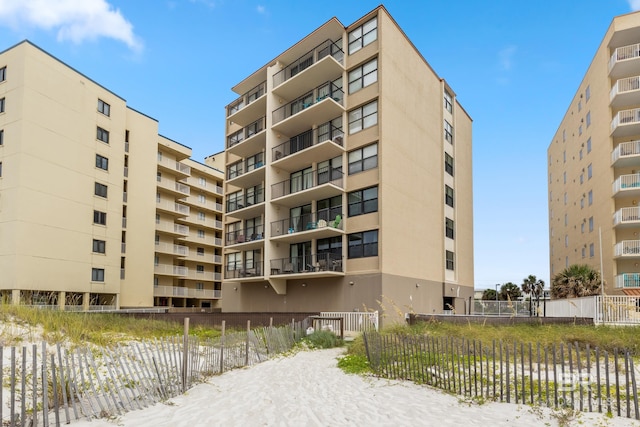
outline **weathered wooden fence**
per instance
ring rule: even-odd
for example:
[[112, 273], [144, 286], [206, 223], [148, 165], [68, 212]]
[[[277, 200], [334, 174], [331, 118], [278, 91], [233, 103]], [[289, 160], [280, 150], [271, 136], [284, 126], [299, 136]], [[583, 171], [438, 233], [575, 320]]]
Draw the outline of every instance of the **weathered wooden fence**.
[[628, 351], [616, 351], [612, 353], [588, 347], [581, 348], [576, 344], [558, 344], [549, 348], [536, 344], [515, 343], [510, 345], [494, 341], [487, 346], [480, 341], [428, 336], [413, 336], [365, 332], [364, 337], [367, 354], [371, 366], [376, 374], [387, 378], [409, 380], [430, 385], [464, 396], [506, 402], [540, 405], [556, 408], [571, 408], [582, 411], [606, 413], [640, 419], [634, 362]]
[[107, 348], [89, 346], [70, 348], [62, 345], [50, 346], [46, 344], [17, 347], [0, 347], [0, 391], [0, 418], [2, 426], [57, 426], [82, 418], [97, 418], [119, 415], [131, 410], [144, 408], [180, 394], [210, 376], [233, 368], [259, 363], [289, 349], [303, 336], [308, 323], [303, 321], [277, 328], [269, 327], [250, 330], [249, 324], [245, 332], [224, 333], [219, 339], [200, 340], [190, 336], [121, 343]]

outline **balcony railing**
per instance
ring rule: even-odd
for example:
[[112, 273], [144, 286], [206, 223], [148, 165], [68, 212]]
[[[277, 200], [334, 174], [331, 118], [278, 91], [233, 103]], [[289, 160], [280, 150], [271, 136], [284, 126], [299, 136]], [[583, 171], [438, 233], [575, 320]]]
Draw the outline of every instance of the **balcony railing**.
[[292, 234], [304, 231], [310, 231], [326, 227], [342, 228], [342, 215], [338, 210], [330, 209], [326, 209], [321, 211], [271, 222], [271, 237], [275, 237], [287, 234]]
[[640, 288], [640, 273], [625, 273], [616, 276], [615, 281], [615, 288]]
[[154, 296], [161, 297], [170, 297], [174, 296], [204, 299], [221, 298], [221, 291], [219, 290], [196, 289], [183, 287], [165, 286], [154, 286]]
[[264, 230], [262, 225], [256, 225], [256, 226], [247, 228], [242, 230], [231, 231], [226, 233], [226, 244], [231, 245], [240, 243], [244, 243], [252, 241], [261, 240], [264, 238]]
[[154, 266], [154, 274], [160, 274], [180, 276], [188, 276], [188, 268], [183, 266], [178, 266], [162, 264]]
[[264, 191], [261, 189], [259, 189], [250, 194], [248, 193], [241, 197], [239, 197], [233, 200], [227, 200], [227, 212], [231, 212], [264, 202]]
[[241, 262], [236, 263], [227, 265], [225, 276], [226, 279], [230, 279], [248, 277], [259, 277], [263, 276], [263, 266], [261, 261], [256, 261], [252, 262], [248, 262], [244, 264]]
[[312, 129], [298, 135], [272, 149], [272, 159], [275, 161], [310, 147], [326, 141], [331, 140], [337, 144], [343, 146], [344, 133], [341, 128], [334, 126], [330, 121], [319, 126], [316, 132]]
[[185, 215], [189, 215], [190, 211], [190, 207], [185, 205], [165, 200], [158, 201], [156, 207], [168, 211], [179, 213]]
[[227, 106], [227, 117], [228, 117], [234, 114], [251, 103], [255, 101], [264, 95], [266, 90], [266, 81], [264, 81], [241, 96]]
[[334, 57], [339, 63], [343, 64], [344, 53], [338, 44], [335, 43], [330, 40], [326, 40], [326, 41], [317, 46], [312, 50], [306, 53], [273, 76], [273, 84], [274, 88], [290, 78], [293, 77], [322, 59], [330, 55]]
[[306, 256], [293, 257], [278, 259], [272, 259], [270, 262], [271, 275], [286, 274], [292, 274], [309, 273], [323, 271], [343, 272], [342, 256], [338, 254], [328, 253], [322, 253], [320, 254], [313, 254]]
[[636, 189], [640, 189], [640, 174], [629, 174], [627, 175], [622, 175], [614, 181], [613, 186], [613, 192], [614, 194], [620, 191], [625, 190]]
[[640, 256], [640, 240], [628, 240], [617, 243], [614, 248], [614, 256], [625, 256], [636, 257]]
[[613, 163], [622, 158], [636, 156], [640, 155], [640, 140], [635, 140], [633, 141], [620, 143], [617, 147], [613, 150], [611, 158], [612, 162]]
[[640, 220], [640, 207], [625, 207], [615, 212], [613, 217], [614, 225], [622, 224], [627, 223], [636, 222]]
[[640, 57], [640, 44], [635, 44], [616, 48], [613, 54], [610, 59], [609, 66], [609, 70], [613, 69], [613, 68], [617, 62], [636, 58]]
[[227, 148], [230, 148], [239, 143], [264, 130], [266, 126], [266, 116], [264, 116], [240, 130], [227, 137]]
[[163, 157], [158, 160], [158, 164], [167, 168], [173, 170], [182, 174], [190, 176], [190, 166], [181, 163], [173, 159]]
[[313, 90], [305, 94], [291, 102], [273, 111], [272, 115], [273, 124], [275, 124], [298, 113], [303, 110], [312, 106], [313, 104], [321, 102], [326, 99], [330, 98], [342, 105], [344, 94], [343, 89], [330, 82], [326, 82]]
[[618, 126], [625, 125], [636, 124], [640, 123], [640, 108], [636, 108], [634, 109], [624, 110], [617, 113], [611, 123], [611, 132], [614, 132]]
[[342, 188], [343, 184], [343, 173], [338, 169], [332, 169], [328, 167], [326, 167], [319, 169], [306, 172], [301, 176], [283, 181], [272, 185], [272, 198], [274, 199], [299, 192], [325, 184], [330, 183]]
[[613, 100], [618, 94], [622, 94], [628, 92], [640, 90], [640, 76], [634, 76], [617, 80], [610, 92], [610, 100]]
[[159, 251], [166, 253], [169, 253], [180, 256], [188, 256], [189, 252], [189, 248], [183, 245], [179, 245], [163, 242], [156, 242], [155, 244], [157, 253]]
[[227, 179], [229, 180], [233, 179], [250, 172], [254, 170], [264, 166], [263, 153], [259, 153], [255, 155], [248, 158], [244, 161], [239, 162], [232, 165], [227, 168]]

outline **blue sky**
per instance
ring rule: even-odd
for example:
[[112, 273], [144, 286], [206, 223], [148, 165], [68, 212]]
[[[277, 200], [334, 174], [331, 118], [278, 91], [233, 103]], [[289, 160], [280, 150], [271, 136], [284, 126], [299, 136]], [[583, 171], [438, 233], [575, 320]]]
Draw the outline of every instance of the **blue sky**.
[[[535, 2], [496, 0], [418, 0], [388, 2], [385, 7], [439, 75], [447, 80], [458, 95], [458, 99], [474, 120], [473, 129], [474, 223], [476, 288], [493, 288], [495, 283], [520, 282], [531, 273], [549, 283], [546, 149], [556, 129], [613, 17], [640, 9], [640, 0], [539, 0]], [[160, 133], [191, 147], [196, 161], [224, 149], [224, 107], [237, 97], [229, 88], [335, 15], [346, 26], [381, 3], [373, 1], [159, 0], [0, 0], [0, 50], [27, 39], [127, 100], [128, 105], [159, 120]]]

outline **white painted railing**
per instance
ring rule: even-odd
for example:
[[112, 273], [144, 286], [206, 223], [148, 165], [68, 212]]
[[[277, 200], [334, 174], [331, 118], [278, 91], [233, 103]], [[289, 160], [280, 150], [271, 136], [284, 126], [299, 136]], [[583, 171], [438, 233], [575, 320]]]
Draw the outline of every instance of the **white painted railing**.
[[636, 124], [640, 122], [640, 108], [634, 108], [636, 109], [623, 110], [618, 112], [614, 117], [611, 123], [611, 132], [615, 131], [619, 125], [625, 125]]
[[626, 240], [618, 243], [614, 246], [614, 256], [630, 256], [635, 257], [640, 256], [640, 240]]
[[638, 90], [640, 89], [640, 76], [634, 76], [620, 79], [616, 82], [610, 92], [610, 100], [614, 99], [616, 95]]
[[615, 324], [619, 325], [628, 324], [640, 324], [640, 297], [628, 296], [598, 296], [596, 304], [596, 315], [593, 321], [597, 324]]
[[617, 48], [616, 49], [610, 59], [609, 66], [609, 72], [617, 62], [623, 61], [640, 57], [640, 44], [634, 44]]
[[618, 159], [628, 157], [640, 155], [640, 140], [635, 140], [633, 141], [620, 143], [612, 152], [611, 160], [613, 165]]
[[378, 330], [379, 324], [379, 314], [377, 310], [373, 312], [321, 312], [320, 317], [342, 317], [344, 320], [344, 332], [362, 332], [372, 330]]
[[640, 207], [626, 207], [620, 209], [614, 213], [613, 218], [614, 226], [619, 224], [632, 222], [640, 220]]
[[629, 174], [627, 175], [622, 175], [614, 181], [613, 186], [613, 192], [614, 194], [622, 190], [634, 189], [635, 188], [640, 188], [640, 174]]
[[615, 288], [640, 288], [640, 273], [625, 273], [615, 276]]

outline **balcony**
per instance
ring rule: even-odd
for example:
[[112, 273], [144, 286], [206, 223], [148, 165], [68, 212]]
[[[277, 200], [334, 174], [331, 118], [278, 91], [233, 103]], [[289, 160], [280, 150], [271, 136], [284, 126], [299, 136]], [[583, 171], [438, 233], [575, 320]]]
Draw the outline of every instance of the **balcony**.
[[343, 190], [343, 173], [337, 169], [332, 169], [327, 167], [317, 170], [313, 170], [305, 172], [301, 175], [272, 185], [271, 189], [272, 199], [273, 202], [283, 206], [292, 207], [299, 206], [311, 200], [319, 200], [342, 194]]
[[174, 196], [178, 198], [182, 198], [186, 197], [190, 195], [190, 187], [182, 183], [171, 180], [165, 179], [160, 178], [157, 183], [157, 187], [165, 192], [169, 193]]
[[201, 197], [196, 198], [192, 196], [186, 202], [197, 208], [219, 213], [223, 212], [223, 205], [213, 200], [205, 198], [199, 198]]
[[179, 245], [163, 242], [155, 242], [155, 252], [169, 254], [181, 257], [185, 257], [189, 255], [189, 249], [187, 246]]
[[165, 286], [154, 286], [154, 297], [182, 297], [202, 299], [216, 299], [221, 297], [221, 290], [207, 290], [203, 289], [201, 290], [183, 287]]
[[633, 140], [635, 141], [624, 142], [615, 147], [611, 155], [611, 162], [614, 167], [631, 167], [640, 165], [640, 140]]
[[625, 207], [615, 212], [613, 216], [613, 220], [614, 226], [622, 228], [625, 227], [636, 226], [640, 225], [640, 207]]
[[182, 204], [162, 199], [156, 203], [156, 209], [163, 212], [176, 216], [181, 217], [187, 217], [190, 213], [190, 207]]
[[613, 191], [614, 197], [627, 197], [636, 196], [640, 195], [640, 174], [630, 174], [626, 175], [622, 175], [614, 181], [613, 186]]
[[190, 166], [181, 163], [173, 159], [167, 158], [163, 156], [163, 157], [158, 158], [158, 167], [167, 171], [175, 175], [180, 179], [186, 178], [190, 176]]
[[248, 262], [245, 264], [239, 263], [228, 265], [225, 274], [225, 280], [234, 279], [243, 279], [235, 281], [260, 281], [264, 280], [263, 263], [259, 260], [254, 262]]
[[614, 247], [614, 257], [621, 258], [640, 258], [640, 240], [626, 240], [616, 244]]
[[611, 123], [611, 135], [614, 137], [622, 137], [636, 134], [640, 134], [640, 108], [619, 111], [614, 117]]
[[266, 80], [244, 94], [227, 106], [227, 117], [229, 121], [240, 125], [245, 126], [254, 121], [256, 117], [259, 117], [263, 115], [266, 107]]
[[286, 171], [292, 172], [299, 169], [301, 165], [307, 165], [319, 159], [328, 159], [336, 157], [344, 153], [344, 134], [341, 129], [337, 128], [330, 123], [332, 122], [327, 122], [322, 125], [315, 131], [311, 129], [290, 139], [284, 143], [277, 146], [272, 149], [272, 165]]
[[263, 209], [264, 197], [264, 191], [261, 189], [257, 189], [251, 192], [247, 191], [244, 196], [241, 194], [232, 199], [228, 198], [226, 208], [227, 206], [226, 214], [239, 219], [247, 219], [259, 216]]
[[247, 157], [256, 152], [264, 151], [266, 144], [266, 115], [257, 120], [240, 130], [228, 136], [227, 137], [227, 148], [230, 154], [236, 155], [240, 157]]
[[289, 99], [309, 88], [320, 84], [329, 77], [337, 77], [341, 75], [343, 71], [343, 67], [344, 53], [338, 45], [330, 40], [327, 40], [306, 53], [273, 76], [273, 92], [277, 95]]
[[323, 253], [321, 254], [314, 254], [306, 256], [293, 257], [278, 259], [271, 259], [270, 266], [271, 276], [285, 276], [288, 278], [340, 276], [344, 275], [342, 257], [341, 255], [330, 253]]
[[169, 221], [163, 221], [156, 223], [155, 229], [159, 232], [171, 235], [175, 237], [185, 237], [189, 235], [189, 227], [179, 224], [175, 224]]
[[169, 276], [186, 277], [188, 274], [188, 268], [183, 266], [178, 266], [162, 264], [154, 265], [154, 274], [161, 276]]
[[[255, 246], [257, 247], [262, 246], [262, 242], [264, 238], [263, 225], [256, 225], [256, 226], [248, 228], [241, 230], [237, 230], [226, 233], [226, 246], [242, 244], [242, 250], [249, 250], [254, 248], [246, 246]], [[258, 245], [248, 245], [251, 243], [255, 243], [258, 242]]]
[[615, 288], [640, 288], [640, 273], [626, 273], [615, 276]]
[[638, 66], [640, 57], [640, 44], [633, 44], [617, 48], [616, 48], [611, 57], [609, 63], [609, 78], [618, 78], [636, 72]]
[[232, 165], [227, 168], [227, 182], [231, 185], [242, 188], [252, 187], [264, 181], [265, 172], [264, 169], [263, 153], [259, 153], [248, 158], [244, 161], [238, 162]]
[[273, 123], [272, 129], [287, 135], [296, 135], [309, 128], [312, 123], [324, 123], [342, 114], [344, 110], [343, 103], [344, 94], [343, 90], [331, 82], [327, 82], [289, 103], [273, 111], [272, 116]]
[[640, 103], [640, 76], [634, 76], [617, 80], [610, 92], [610, 104], [612, 108], [618, 108], [622, 106], [636, 105]]
[[191, 269], [188, 273], [186, 277], [186, 279], [197, 281], [214, 281], [214, 272], [209, 272], [199, 271]]
[[322, 211], [276, 221], [271, 223], [271, 239], [289, 243], [327, 238], [344, 234], [344, 225], [343, 214], [331, 212], [328, 209]]

